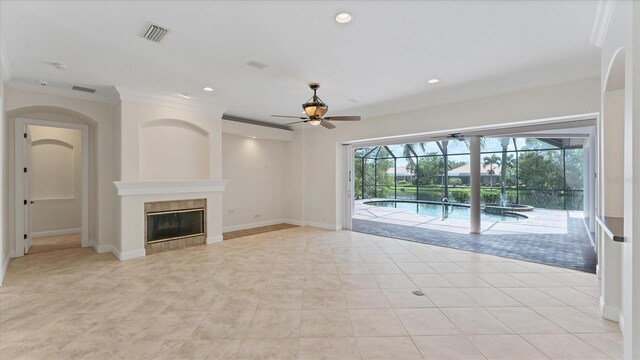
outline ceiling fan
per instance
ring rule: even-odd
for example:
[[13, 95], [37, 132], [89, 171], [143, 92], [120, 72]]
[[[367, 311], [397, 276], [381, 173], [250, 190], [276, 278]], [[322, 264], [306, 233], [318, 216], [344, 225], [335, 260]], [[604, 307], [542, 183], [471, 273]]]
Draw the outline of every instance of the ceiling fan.
[[313, 95], [307, 102], [301, 105], [307, 117], [279, 115], [270, 115], [274, 117], [291, 118], [301, 119], [303, 121], [297, 121], [285, 124], [286, 125], [291, 125], [301, 123], [308, 123], [314, 126], [321, 125], [328, 129], [334, 129], [335, 125], [330, 122], [333, 121], [358, 121], [362, 118], [359, 116], [330, 116], [324, 117], [328, 110], [328, 106], [317, 96], [316, 91], [321, 86], [317, 83], [312, 83], [308, 85], [313, 91]]

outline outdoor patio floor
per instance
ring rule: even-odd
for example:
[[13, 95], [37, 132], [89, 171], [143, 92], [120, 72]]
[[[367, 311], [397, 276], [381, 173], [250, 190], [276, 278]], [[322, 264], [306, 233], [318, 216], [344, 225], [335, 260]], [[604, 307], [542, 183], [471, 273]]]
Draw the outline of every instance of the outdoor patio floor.
[[496, 222], [490, 221], [481, 221], [481, 234], [469, 234], [469, 220], [442, 219], [438, 217], [420, 215], [404, 209], [388, 208], [366, 205], [360, 201], [356, 202], [353, 220], [353, 231], [436, 245], [517, 259], [595, 273], [596, 257], [589, 235], [584, 225], [581, 212], [577, 211], [538, 209], [525, 214], [531, 218], [525, 220]]

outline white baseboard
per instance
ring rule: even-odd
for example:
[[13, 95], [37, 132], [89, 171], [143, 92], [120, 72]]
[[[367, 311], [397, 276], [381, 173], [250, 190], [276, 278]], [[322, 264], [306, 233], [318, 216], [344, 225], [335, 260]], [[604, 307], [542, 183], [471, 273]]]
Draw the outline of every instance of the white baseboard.
[[624, 329], [625, 325], [624, 321], [624, 317], [621, 311], [618, 318], [619, 328], [622, 334], [626, 333], [625, 332]]
[[10, 257], [8, 252], [7, 255], [2, 261], [2, 267], [0, 270], [0, 286], [1, 288], [3, 281], [5, 273], [6, 274], [10, 260]]
[[63, 229], [46, 231], [36, 232], [32, 232], [31, 236], [34, 238], [47, 237], [65, 235], [73, 234], [81, 232], [81, 228], [71, 228], [67, 229]]
[[216, 243], [221, 242], [223, 241], [223, 237], [220, 233], [219, 235], [215, 235], [207, 237], [206, 239], [206, 243], [207, 245]]
[[117, 256], [114, 250], [114, 249], [113, 245], [109, 244], [110, 245], [98, 245], [96, 241], [95, 240], [91, 240], [91, 245], [97, 253], [105, 253], [110, 252]]
[[140, 249], [132, 250], [121, 252], [119, 250], [112, 246], [112, 251], [117, 258], [121, 261], [132, 259], [140, 257], [144, 257], [146, 254], [145, 249]]
[[304, 222], [305, 226], [309, 226], [318, 228], [323, 229], [336, 231], [341, 229], [341, 226], [337, 225], [328, 224], [316, 222], [306, 221], [308, 222]]
[[305, 226], [305, 225], [304, 221], [299, 220], [287, 219], [283, 219], [282, 222], [285, 223], [298, 226]]
[[601, 295], [600, 300], [600, 311], [603, 318], [613, 321], [619, 322], [620, 319], [622, 315], [620, 311], [617, 307], [610, 306], [605, 304], [604, 301], [603, 297]]
[[289, 223], [289, 221], [284, 219], [276, 219], [270, 220], [260, 222], [244, 224], [223, 227], [222, 231], [223, 233], [242, 230], [259, 227], [274, 225], [284, 223]]

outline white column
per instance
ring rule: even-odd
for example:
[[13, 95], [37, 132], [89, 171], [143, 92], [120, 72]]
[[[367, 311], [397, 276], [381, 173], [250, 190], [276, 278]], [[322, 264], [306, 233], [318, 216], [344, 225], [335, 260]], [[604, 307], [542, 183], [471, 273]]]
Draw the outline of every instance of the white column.
[[470, 202], [470, 233], [479, 234], [481, 229], [481, 210], [480, 205], [481, 169], [480, 146], [480, 136], [472, 136], [470, 139], [470, 183], [471, 187]]

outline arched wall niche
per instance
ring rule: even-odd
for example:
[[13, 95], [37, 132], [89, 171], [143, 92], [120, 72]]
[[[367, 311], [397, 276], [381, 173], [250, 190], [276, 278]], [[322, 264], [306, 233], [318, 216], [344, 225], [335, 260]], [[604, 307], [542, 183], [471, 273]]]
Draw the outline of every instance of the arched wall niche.
[[71, 150], [75, 149], [73, 145], [67, 142], [61, 140], [55, 139], [38, 139], [40, 140], [36, 140], [31, 143], [32, 147], [38, 146], [41, 145], [52, 145], [61, 146]]
[[605, 82], [604, 91], [607, 92], [608, 91], [623, 90], [625, 85], [625, 53], [624, 48], [620, 48], [615, 51], [612, 59], [609, 65]]
[[601, 138], [601, 151], [603, 182], [601, 188], [601, 199], [600, 210], [602, 215], [618, 217], [623, 217], [624, 191], [624, 130], [625, 96], [625, 52], [622, 47], [615, 51], [610, 63], [603, 87]]
[[139, 167], [141, 180], [203, 180], [210, 178], [210, 159], [209, 132], [191, 122], [178, 119], [156, 119], [140, 124], [140, 148]]
[[[30, 180], [32, 199], [59, 199], [74, 198], [77, 192], [76, 187], [78, 184], [77, 178], [80, 174], [76, 161], [80, 159], [78, 154], [74, 152], [74, 145], [62, 140], [50, 138], [42, 138], [31, 142], [31, 164], [33, 171]], [[77, 202], [78, 211], [73, 211], [79, 213], [80, 202]], [[78, 216], [76, 221], [80, 222]]]

